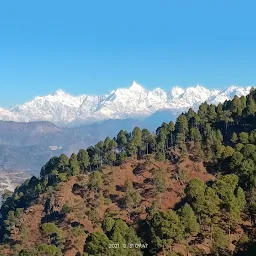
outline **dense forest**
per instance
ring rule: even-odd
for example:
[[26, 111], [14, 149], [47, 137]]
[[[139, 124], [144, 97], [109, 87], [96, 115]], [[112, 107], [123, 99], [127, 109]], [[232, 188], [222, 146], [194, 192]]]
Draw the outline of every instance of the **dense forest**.
[[86, 149], [81, 149], [76, 156], [74, 152], [69, 159], [65, 154], [52, 158], [42, 167], [40, 177], [33, 177], [20, 186], [12, 193], [8, 191], [3, 195], [3, 202], [0, 213], [0, 255], [34, 256], [39, 255], [81, 255], [109, 256], [142, 255], [196, 256], [205, 255], [256, 255], [256, 90], [252, 89], [249, 95], [240, 97], [235, 96], [232, 100], [216, 105], [202, 103], [196, 113], [191, 109], [177, 118], [176, 122], [164, 123], [152, 134], [146, 129], [135, 128], [131, 133], [122, 130], [113, 138], [108, 138]]

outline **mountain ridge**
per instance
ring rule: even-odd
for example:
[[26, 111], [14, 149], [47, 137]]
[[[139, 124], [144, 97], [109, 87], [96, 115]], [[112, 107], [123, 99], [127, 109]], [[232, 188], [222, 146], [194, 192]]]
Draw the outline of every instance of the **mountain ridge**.
[[[78, 153], [72, 153], [70, 157], [64, 154], [54, 154], [42, 167], [38, 178], [34, 176], [15, 189], [13, 193], [5, 190], [0, 211], [0, 250], [4, 255], [35, 256], [51, 255], [55, 256], [92, 255], [153, 256], [170, 255], [174, 256], [225, 255], [255, 255], [256, 247], [255, 231], [256, 199], [256, 89], [252, 89], [246, 97], [237, 97], [218, 105], [203, 103], [196, 112], [191, 109], [187, 112], [180, 114], [176, 121], [164, 122], [153, 133], [146, 128], [141, 130], [137, 125], [131, 132], [121, 130], [111, 138], [107, 137], [93, 146], [81, 148]], [[3, 179], [3, 190], [10, 185], [9, 179]], [[113, 243], [117, 244], [116, 249], [108, 245]], [[73, 132], [71, 137], [77, 137], [77, 133]], [[0, 137], [6, 138], [0, 130]], [[104, 131], [108, 129], [105, 123]]]
[[75, 126], [94, 123], [110, 119], [123, 119], [132, 118], [143, 119], [155, 113], [160, 110], [168, 109], [177, 115], [191, 107], [196, 108], [204, 101], [215, 104], [231, 99], [235, 95], [244, 96], [249, 93], [251, 86], [231, 86], [221, 90], [210, 90], [203, 86], [198, 85], [184, 89], [177, 86], [173, 87], [168, 93], [160, 88], [156, 88], [152, 90], [147, 90], [141, 85], [134, 81], [128, 88], [119, 88], [104, 95], [82, 95], [74, 96], [60, 89], [46, 96], [37, 96], [32, 100], [20, 105], [7, 109], [0, 107], [0, 120], [7, 121], [25, 122], [38, 121], [49, 121], [59, 126]]

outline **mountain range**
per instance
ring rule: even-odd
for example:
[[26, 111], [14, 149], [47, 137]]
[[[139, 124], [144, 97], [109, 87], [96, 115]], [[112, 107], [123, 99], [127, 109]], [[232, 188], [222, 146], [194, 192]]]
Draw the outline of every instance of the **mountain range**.
[[107, 95], [99, 96], [91, 96], [85, 95], [77, 96], [73, 96], [60, 89], [49, 95], [35, 98], [31, 101], [27, 102], [22, 105], [13, 107], [9, 109], [0, 108], [0, 196], [6, 186], [10, 189], [13, 185], [27, 177], [34, 175], [38, 176], [41, 166], [53, 156], [57, 156], [63, 153], [69, 155], [73, 152], [77, 153], [80, 148], [86, 148], [109, 136], [113, 138], [122, 128], [130, 132], [136, 126], [154, 131], [160, 123], [165, 122], [174, 121], [179, 114], [192, 106], [195, 110], [201, 102], [218, 103], [230, 99], [235, 95], [241, 96], [249, 93], [251, 87], [242, 87], [232, 86], [222, 90], [211, 90], [199, 85], [185, 89], [179, 87], [175, 87], [168, 93], [158, 88], [151, 91], [147, 90], [135, 82], [130, 87], [118, 89], [113, 91]]
[[49, 121], [61, 127], [67, 127], [92, 124], [98, 122], [111, 119], [125, 119], [129, 118], [136, 119], [143, 119], [152, 115], [157, 112], [166, 110], [171, 111], [173, 116], [177, 115], [191, 107], [196, 109], [200, 103], [205, 101], [215, 104], [230, 99], [235, 95], [241, 96], [249, 93], [251, 87], [245, 87], [231, 86], [222, 90], [211, 90], [199, 85], [193, 87], [189, 87], [185, 89], [178, 87], [173, 87], [168, 93], [159, 88], [152, 90], [147, 90], [143, 87], [134, 81], [128, 88], [120, 88], [113, 91], [106, 95], [94, 96], [87, 95], [73, 96], [62, 90], [58, 90], [53, 93], [46, 96], [39, 96], [28, 102], [8, 109], [0, 108], [0, 120], [7, 121], [25, 122], [40, 121]]

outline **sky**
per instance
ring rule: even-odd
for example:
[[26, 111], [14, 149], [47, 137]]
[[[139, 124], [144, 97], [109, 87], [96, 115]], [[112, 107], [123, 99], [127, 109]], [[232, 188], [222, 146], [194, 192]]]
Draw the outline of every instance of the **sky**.
[[256, 85], [256, 35], [255, 30], [256, 18], [255, 11], [256, 5], [255, 1], [217, 0], [200, 1], [182, 0], [135, 0], [124, 1], [102, 0], [78, 0], [70, 1], [60, 0], [48, 1], [13, 0], [0, 2], [0, 106], [7, 107], [30, 100], [35, 96], [48, 94], [60, 88], [74, 95], [83, 94], [103, 94], [120, 87], [128, 87], [134, 79], [148, 89], [159, 87], [167, 91], [175, 85], [186, 87], [197, 84], [202, 84], [209, 88], [224, 88], [231, 84], [244, 85]]

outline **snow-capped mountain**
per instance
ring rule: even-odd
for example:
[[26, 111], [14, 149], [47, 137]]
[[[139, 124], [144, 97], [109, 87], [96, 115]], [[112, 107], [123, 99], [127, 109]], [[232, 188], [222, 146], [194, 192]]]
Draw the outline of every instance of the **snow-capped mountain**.
[[179, 87], [173, 87], [170, 92], [166, 92], [159, 88], [152, 90], [147, 90], [134, 81], [131, 86], [127, 88], [120, 88], [113, 91], [108, 94], [99, 96], [91, 96], [87, 95], [73, 96], [60, 89], [49, 95], [35, 98], [31, 101], [27, 102], [22, 105], [7, 109], [0, 108], [0, 120], [9, 121], [25, 122], [36, 121], [50, 121], [58, 125], [65, 126], [83, 124], [89, 124], [100, 121], [111, 119], [145, 118], [155, 113], [160, 110], [168, 109], [177, 114], [191, 107], [197, 108], [199, 104], [205, 101], [212, 103], [219, 103], [231, 98], [235, 95], [241, 96], [249, 93], [251, 87], [242, 87], [232, 86], [222, 90], [210, 90], [202, 86], [198, 85], [184, 89]]

